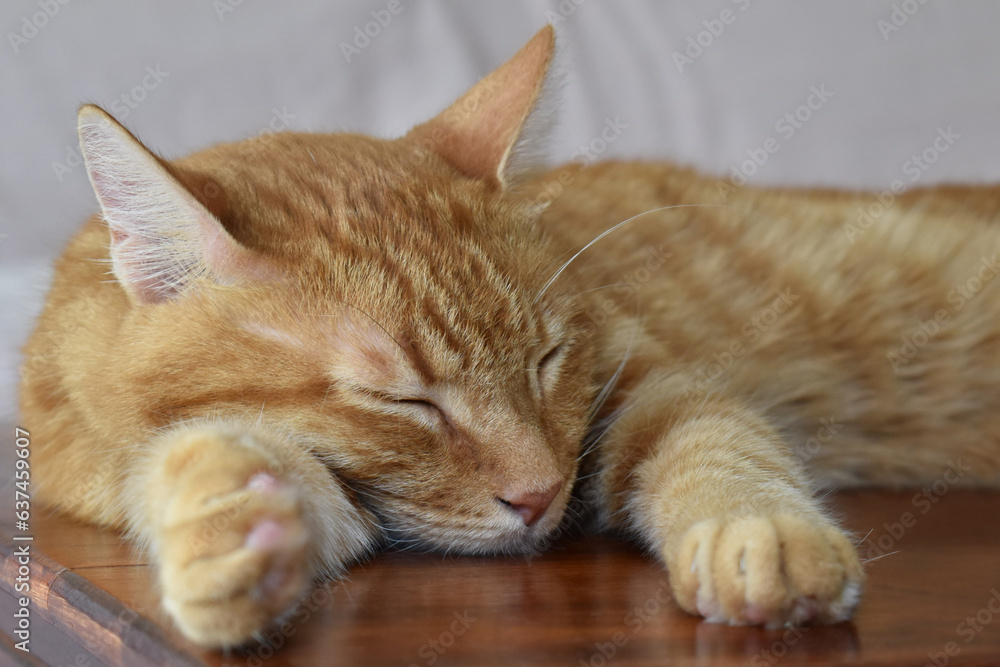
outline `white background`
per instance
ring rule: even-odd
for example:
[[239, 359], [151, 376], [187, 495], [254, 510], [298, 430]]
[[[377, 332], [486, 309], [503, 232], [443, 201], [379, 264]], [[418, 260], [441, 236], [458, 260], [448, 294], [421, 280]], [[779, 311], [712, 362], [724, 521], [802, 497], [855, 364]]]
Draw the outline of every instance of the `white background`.
[[[1000, 78], [1000, 2], [937, 3], [859, 0], [771, 2], [761, 0], [655, 1], [548, 0], [463, 1], [399, 0], [400, 11], [385, 26], [367, 25], [376, 36], [348, 60], [342, 51], [390, 1], [239, 2], [235, 0], [108, 1], [6, 0], [0, 5], [0, 303], [0, 422], [14, 419], [17, 352], [43, 296], [51, 262], [66, 239], [96, 207], [83, 168], [66, 163], [76, 150], [75, 109], [86, 101], [128, 111], [116, 115], [146, 143], [169, 158], [218, 141], [239, 139], [287, 122], [289, 130], [357, 131], [392, 137], [434, 114], [512, 53], [548, 20], [557, 19], [565, 76], [560, 115], [548, 152], [553, 162], [569, 160], [578, 147], [598, 136], [607, 118], [629, 126], [602, 156], [669, 159], [723, 174], [772, 136], [781, 147], [751, 178], [751, 182], [883, 188], [902, 176], [905, 162], [931, 145], [939, 128], [950, 128], [961, 137], [917, 182], [984, 181], [1000, 178]], [[834, 93], [790, 138], [775, 123], [805, 102], [813, 85]], [[681, 70], [675, 59], [699, 34], [704, 47]], [[138, 85], [141, 102], [122, 102]], [[166, 73], [156, 84], [146, 68]]]

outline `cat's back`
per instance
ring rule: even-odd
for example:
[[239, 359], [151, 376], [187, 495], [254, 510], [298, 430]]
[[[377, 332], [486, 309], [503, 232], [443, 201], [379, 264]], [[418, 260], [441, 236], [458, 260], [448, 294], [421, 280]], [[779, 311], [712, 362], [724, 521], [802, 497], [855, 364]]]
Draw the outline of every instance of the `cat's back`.
[[[605, 163], [557, 168], [529, 186], [529, 197], [549, 203], [542, 222], [566, 260], [614, 225], [632, 219], [583, 250], [563, 271], [586, 296], [589, 318], [603, 339], [603, 377], [609, 377], [623, 357], [629, 354], [635, 382], [650, 368], [686, 375], [688, 390], [696, 394], [734, 389], [772, 414], [782, 425], [807, 437], [832, 417], [852, 425], [841, 431], [842, 451], [865, 447], [878, 436], [887, 448], [947, 437], [968, 443], [1000, 431], [992, 415], [1000, 398], [1000, 281], [996, 281], [1000, 227], [995, 220], [1000, 194], [995, 187], [943, 187], [873, 194], [811, 189], [765, 189], [741, 187], [665, 163]], [[848, 482], [853, 481], [850, 461], [838, 460]]]
[[[749, 253], [772, 267], [803, 263], [812, 268], [807, 273], [862, 264], [874, 258], [896, 264], [906, 261], [931, 263], [936, 271], [959, 267], [964, 255], [987, 249], [981, 242], [1000, 238], [1000, 225], [996, 225], [1000, 203], [1000, 188], [992, 186], [941, 186], [902, 191], [848, 191], [820, 188], [764, 188], [734, 185], [731, 181], [667, 163], [641, 162], [605, 162], [586, 167], [572, 164], [555, 169], [530, 184], [526, 192], [533, 200], [548, 204], [543, 225], [563, 251], [577, 250], [620, 222], [637, 217], [594, 245], [594, 255], [628, 253], [638, 245], [678, 245], [698, 243], [727, 249], [730, 261], [735, 254]], [[583, 264], [594, 261], [581, 254]]]

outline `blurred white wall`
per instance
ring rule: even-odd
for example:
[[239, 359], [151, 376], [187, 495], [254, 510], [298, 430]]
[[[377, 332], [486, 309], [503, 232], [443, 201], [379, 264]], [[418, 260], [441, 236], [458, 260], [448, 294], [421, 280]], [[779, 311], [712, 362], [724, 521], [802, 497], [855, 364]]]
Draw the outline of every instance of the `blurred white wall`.
[[[761, 166], [747, 164], [751, 182], [881, 187], [917, 172], [917, 183], [996, 180], [1000, 175], [1000, 83], [995, 74], [1000, 58], [1000, 2], [923, 3], [919, 0], [860, 0], [776, 2], [757, 0], [644, 1], [558, 0], [453, 1], [413, 0], [254, 2], [247, 0], [174, 0], [166, 2], [55, 0], [4, 0], [0, 10], [0, 280], [0, 422], [13, 417], [17, 349], [44, 292], [50, 262], [70, 234], [96, 206], [76, 149], [75, 110], [82, 102], [102, 103], [152, 148], [169, 158], [218, 141], [238, 139], [267, 129], [351, 130], [393, 137], [435, 113], [512, 53], [548, 20], [557, 22], [567, 72], [560, 118], [551, 142], [552, 161], [564, 161], [597, 137], [609, 120], [622, 129], [600, 156], [672, 159], [722, 173], [761, 153], [763, 146], [778, 147]], [[912, 163], [948, 127], [957, 138], [926, 170]]]

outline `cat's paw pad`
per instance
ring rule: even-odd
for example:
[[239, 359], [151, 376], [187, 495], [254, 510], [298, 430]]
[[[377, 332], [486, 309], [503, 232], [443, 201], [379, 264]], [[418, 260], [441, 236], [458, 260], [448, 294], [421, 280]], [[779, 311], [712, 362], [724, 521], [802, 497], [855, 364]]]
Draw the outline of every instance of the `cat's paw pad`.
[[[312, 577], [309, 555], [310, 540], [297, 489], [279, 474], [270, 469], [265, 457], [229, 443], [208, 444], [225, 451], [197, 455], [175, 469], [174, 489], [165, 500], [158, 555], [164, 607], [187, 637], [204, 646], [230, 646], [245, 642], [288, 609], [306, 590]], [[227, 465], [218, 467], [222, 456]]]
[[788, 624], [835, 623], [847, 619], [860, 599], [864, 575], [854, 547], [842, 532], [828, 522], [791, 515], [775, 515], [700, 521], [687, 531], [669, 563], [674, 594], [680, 606], [690, 613], [700, 615], [713, 622], [736, 624], [755, 624], [776, 627]]

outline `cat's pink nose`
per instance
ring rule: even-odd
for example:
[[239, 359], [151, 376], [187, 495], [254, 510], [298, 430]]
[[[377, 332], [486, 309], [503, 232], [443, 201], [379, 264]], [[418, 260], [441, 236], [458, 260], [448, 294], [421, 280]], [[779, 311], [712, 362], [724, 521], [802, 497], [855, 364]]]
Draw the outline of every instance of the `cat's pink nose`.
[[543, 491], [534, 491], [528, 492], [511, 489], [502, 496], [498, 496], [498, 500], [519, 514], [526, 526], [531, 526], [542, 517], [561, 489], [562, 481], [558, 481]]

